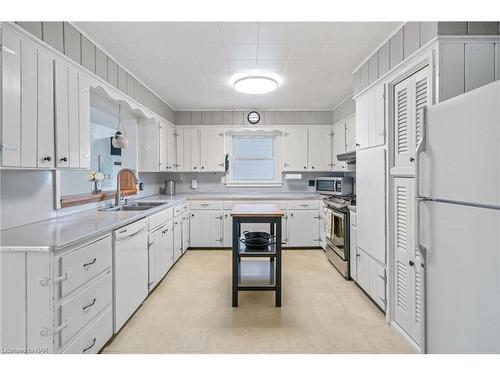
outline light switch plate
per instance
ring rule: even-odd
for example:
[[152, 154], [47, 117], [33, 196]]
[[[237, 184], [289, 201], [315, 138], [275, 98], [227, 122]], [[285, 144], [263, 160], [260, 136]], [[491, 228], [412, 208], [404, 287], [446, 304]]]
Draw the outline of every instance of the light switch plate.
[[191, 184], [191, 188], [192, 190], [196, 190], [197, 188], [197, 181], [196, 179], [192, 179]]

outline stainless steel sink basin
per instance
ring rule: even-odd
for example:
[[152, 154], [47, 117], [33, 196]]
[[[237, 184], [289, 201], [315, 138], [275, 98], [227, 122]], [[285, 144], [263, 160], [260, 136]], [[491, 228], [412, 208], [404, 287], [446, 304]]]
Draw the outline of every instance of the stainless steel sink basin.
[[156, 207], [154, 206], [133, 206], [126, 205], [122, 206], [112, 207], [100, 209], [99, 211], [142, 211], [150, 209]]
[[156, 207], [164, 204], [167, 202], [135, 202], [131, 203], [127, 206], [136, 206], [140, 207], [144, 206], [151, 207]]

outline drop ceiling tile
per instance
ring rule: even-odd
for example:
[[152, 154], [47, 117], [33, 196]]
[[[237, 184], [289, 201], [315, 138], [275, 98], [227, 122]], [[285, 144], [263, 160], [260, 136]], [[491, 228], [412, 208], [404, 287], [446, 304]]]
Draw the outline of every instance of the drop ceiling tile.
[[225, 50], [223, 44], [209, 43], [199, 43], [191, 45], [191, 50], [192, 56], [200, 60], [222, 60], [226, 58]]
[[229, 69], [231, 73], [243, 73], [251, 71], [255, 71], [257, 68], [257, 60], [227, 60], [229, 65]]
[[286, 64], [286, 60], [257, 60], [257, 69], [266, 72], [276, 73], [281, 75], [283, 72]]
[[278, 44], [282, 43], [286, 44], [294, 42], [296, 38], [296, 34], [298, 27], [298, 23], [288, 22], [261, 22], [259, 25], [259, 43], [265, 43]]
[[220, 23], [219, 28], [223, 42], [226, 43], [244, 44], [247, 43], [258, 43], [258, 23], [248, 22], [229, 22], [225, 23]]
[[198, 62], [200, 67], [200, 71], [203, 73], [218, 73], [229, 72], [229, 65], [227, 60], [225, 59], [199, 59]]
[[326, 44], [314, 44], [310, 43], [306, 44], [302, 43], [300, 44], [293, 44], [291, 50], [289, 58], [291, 59], [295, 59], [310, 60], [314, 61], [319, 59], [326, 47]]
[[336, 33], [338, 26], [336, 23], [328, 22], [302, 22], [298, 24], [295, 42], [300, 43], [325, 43], [329, 42]]
[[225, 44], [224, 47], [227, 59], [233, 60], [240, 59], [257, 59], [257, 44]]
[[259, 44], [258, 48], [257, 59], [286, 59], [289, 57], [291, 48], [289, 44]]

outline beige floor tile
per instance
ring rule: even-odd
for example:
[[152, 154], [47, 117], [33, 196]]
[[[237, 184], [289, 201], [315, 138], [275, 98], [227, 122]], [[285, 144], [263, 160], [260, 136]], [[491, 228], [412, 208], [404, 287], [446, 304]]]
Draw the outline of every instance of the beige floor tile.
[[231, 252], [224, 250], [194, 250], [186, 253], [169, 272], [125, 326], [104, 349], [103, 353], [288, 353], [407, 353], [413, 350], [385, 321], [384, 315], [354, 282], [345, 280], [330, 264], [321, 250], [286, 250], [283, 256], [283, 288], [281, 309], [274, 307], [274, 292], [239, 292], [239, 307], [231, 308]]

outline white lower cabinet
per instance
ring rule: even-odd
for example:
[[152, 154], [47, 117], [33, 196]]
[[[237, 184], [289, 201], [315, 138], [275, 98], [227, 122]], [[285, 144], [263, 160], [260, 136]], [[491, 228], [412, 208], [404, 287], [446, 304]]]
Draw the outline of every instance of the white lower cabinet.
[[357, 261], [356, 263], [357, 255], [357, 237], [356, 216], [356, 212], [352, 211], [349, 211], [350, 219], [350, 272], [350, 276], [353, 280], [357, 281]]
[[199, 210], [195, 210], [191, 209], [190, 218], [190, 246], [195, 248], [214, 247], [222, 247], [223, 243], [222, 234], [222, 227], [223, 217], [221, 209], [213, 210], [212, 209], [206, 210], [201, 209]]
[[174, 245], [173, 220], [169, 220], [153, 232], [149, 234], [148, 245], [148, 288], [150, 292], [161, 280], [172, 266], [174, 262]]
[[182, 224], [182, 251], [183, 253], [189, 248], [190, 244], [190, 240], [189, 219], [189, 211], [188, 213], [187, 211], [182, 214], [181, 218]]
[[358, 247], [357, 249], [356, 266], [357, 269], [356, 274], [356, 280], [358, 284], [373, 300], [384, 312], [386, 308], [386, 277], [385, 268], [364, 251]]
[[318, 210], [288, 210], [288, 237], [287, 246], [292, 247], [316, 247], [320, 246], [320, 222]]
[[173, 222], [173, 257], [174, 263], [181, 257], [183, 252], [182, 229], [182, 219], [181, 215], [174, 217]]

